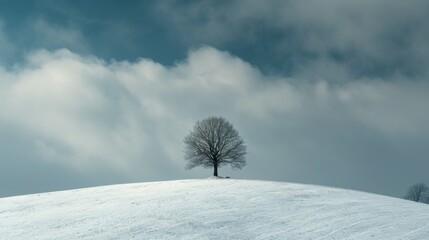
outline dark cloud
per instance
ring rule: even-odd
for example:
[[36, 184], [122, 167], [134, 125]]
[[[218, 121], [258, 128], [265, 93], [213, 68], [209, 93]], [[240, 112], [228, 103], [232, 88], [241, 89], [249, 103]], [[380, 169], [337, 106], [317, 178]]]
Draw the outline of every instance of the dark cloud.
[[264, 62], [276, 69], [284, 68], [288, 74], [293, 75], [302, 71], [312, 71], [305, 68], [319, 62], [338, 63], [356, 78], [365, 77], [381, 77], [388, 78], [397, 73], [413, 77], [426, 74], [429, 51], [429, 31], [425, 24], [429, 19], [427, 12], [429, 5], [428, 1], [418, 0], [409, 2], [399, 1], [342, 1], [336, 0], [322, 1], [300, 1], [296, 0], [284, 1], [243, 1], [238, 0], [225, 2], [213, 1], [189, 1], [185, 4], [181, 1], [162, 1], [158, 7], [161, 16], [170, 16], [162, 19], [176, 31], [177, 35], [191, 44], [199, 44], [204, 43], [229, 50], [248, 59], [259, 66], [264, 66]]

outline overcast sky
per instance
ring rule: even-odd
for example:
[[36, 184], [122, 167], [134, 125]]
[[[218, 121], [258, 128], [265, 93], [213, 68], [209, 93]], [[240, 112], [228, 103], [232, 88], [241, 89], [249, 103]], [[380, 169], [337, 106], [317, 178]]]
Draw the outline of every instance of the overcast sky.
[[197, 168], [189, 171], [184, 169], [183, 140], [196, 121], [211, 116], [223, 116], [232, 123], [246, 141], [248, 147], [247, 166], [239, 172], [222, 167], [219, 174], [240, 178], [297, 182], [348, 188], [398, 197], [402, 197], [410, 185], [420, 182], [429, 183], [429, 27], [429, 2], [425, 0], [402, 1], [398, 0], [311, 0], [151, 1], [62, 0], [42, 1], [13, 0], [0, 2], [0, 196], [5, 196], [120, 183], [209, 177], [212, 170]]

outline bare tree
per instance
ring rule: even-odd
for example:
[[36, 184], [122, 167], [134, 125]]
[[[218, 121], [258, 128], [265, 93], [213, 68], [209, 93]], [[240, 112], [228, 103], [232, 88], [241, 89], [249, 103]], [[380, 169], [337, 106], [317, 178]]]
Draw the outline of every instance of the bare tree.
[[428, 197], [427, 194], [429, 194], [429, 189], [424, 183], [420, 183], [418, 184], [412, 185], [408, 190], [406, 195], [405, 198], [406, 199], [418, 202], [426, 202], [426, 204], [428, 200], [427, 197]]
[[214, 170], [213, 176], [218, 176], [218, 168], [230, 164], [232, 169], [240, 169], [245, 166], [246, 162], [245, 157], [246, 151], [246, 147], [242, 138], [229, 122], [221, 117], [210, 117], [200, 121], [197, 121], [189, 135], [185, 137], [184, 141], [185, 145], [185, 160], [187, 160], [187, 170], [199, 166], [206, 168], [213, 168]]

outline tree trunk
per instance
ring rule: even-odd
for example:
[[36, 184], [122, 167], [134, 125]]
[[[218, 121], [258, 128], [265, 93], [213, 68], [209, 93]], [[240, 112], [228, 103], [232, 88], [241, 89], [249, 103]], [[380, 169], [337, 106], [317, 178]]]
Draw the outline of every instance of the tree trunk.
[[218, 174], [218, 168], [217, 164], [214, 164], [213, 168], [214, 166], [214, 172], [213, 176], [216, 176], [217, 178]]

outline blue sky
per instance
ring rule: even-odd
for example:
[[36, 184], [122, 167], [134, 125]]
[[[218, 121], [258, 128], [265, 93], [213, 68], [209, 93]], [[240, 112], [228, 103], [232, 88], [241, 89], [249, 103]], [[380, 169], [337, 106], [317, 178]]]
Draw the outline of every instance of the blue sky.
[[418, 182], [428, 182], [429, 112], [427, 108], [429, 101], [429, 31], [427, 27], [429, 3], [425, 1], [317, 1], [279, 0], [257, 1], [160, 1], [5, 1], [0, 4], [0, 157], [0, 196], [6, 196], [117, 183], [208, 177], [212, 171], [204, 169], [184, 170], [183, 139], [196, 121], [209, 116], [223, 116], [231, 122], [248, 144], [247, 166], [242, 171], [220, 170], [220, 174], [234, 177], [308, 183], [341, 187], [401, 197], [409, 186]]

